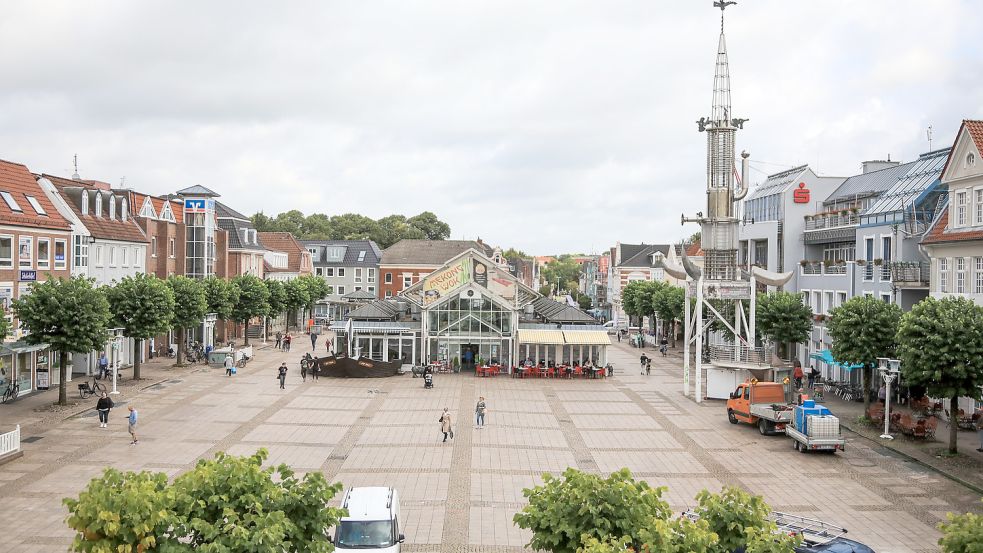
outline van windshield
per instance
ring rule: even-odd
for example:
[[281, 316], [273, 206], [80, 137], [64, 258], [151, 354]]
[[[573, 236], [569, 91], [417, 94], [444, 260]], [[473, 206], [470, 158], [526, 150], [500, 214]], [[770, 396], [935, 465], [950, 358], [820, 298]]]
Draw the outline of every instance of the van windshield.
[[394, 545], [394, 535], [392, 522], [385, 520], [380, 521], [343, 521], [339, 523], [336, 541], [336, 546], [340, 548], [359, 549], [390, 547]]

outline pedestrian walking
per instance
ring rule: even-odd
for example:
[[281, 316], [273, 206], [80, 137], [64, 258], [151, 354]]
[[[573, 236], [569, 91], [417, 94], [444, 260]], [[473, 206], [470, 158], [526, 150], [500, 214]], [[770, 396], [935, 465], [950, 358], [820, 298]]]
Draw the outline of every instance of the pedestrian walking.
[[282, 340], [283, 336], [281, 332], [279, 331], [278, 331], [275, 336], [275, 349], [281, 349], [282, 347]]
[[109, 413], [114, 406], [113, 402], [109, 397], [107, 392], [102, 392], [102, 395], [97, 403], [97, 410], [100, 424], [100, 428], [107, 428]]
[[232, 376], [234, 368], [234, 362], [233, 358], [231, 354], [227, 354], [224, 361], [224, 365], [228, 377]]
[[288, 333], [283, 339], [284, 351], [285, 351], [289, 352], [290, 350], [292, 340], [292, 336]]
[[138, 443], [137, 428], [138, 412], [132, 405], [128, 407], [129, 412], [128, 421], [128, 432], [131, 436], [132, 440], [130, 445], [135, 445]]
[[312, 347], [312, 351], [315, 351], [316, 347], [317, 337], [317, 335], [312, 327], [312, 329], [310, 333], [310, 338]]
[[443, 442], [447, 442], [449, 436], [453, 440], [453, 434], [451, 416], [449, 413], [449, 408], [445, 407], [442, 414], [438, 420], [441, 425], [441, 431], [443, 434]]
[[795, 388], [798, 389], [802, 387], [802, 382], [804, 375], [804, 373], [800, 363], [796, 360], [794, 369], [793, 373], [793, 377], [795, 382]]
[[622, 335], [620, 331], [618, 331], [617, 334], [618, 339], [619, 343], [622, 341]]
[[325, 345], [329, 356], [334, 356], [332, 341], [330, 337], [327, 337], [325, 341]]
[[485, 398], [483, 396], [479, 398], [477, 403], [475, 412], [476, 416], [476, 428], [480, 429], [484, 427], [486, 408]]
[[810, 366], [810, 371], [808, 375], [808, 383], [810, 389], [815, 389], [816, 384], [820, 373], [815, 366]]
[[646, 376], [650, 375], [651, 369], [651, 359], [647, 359], [645, 367], [645, 372]]
[[108, 370], [108, 359], [105, 352], [102, 352], [98, 361], [99, 378], [102, 379], [106, 377]]
[[278, 375], [277, 377], [279, 381], [280, 389], [285, 389], [285, 381], [288, 370], [285, 362], [282, 362], [280, 367], [278, 369]]
[[302, 361], [301, 366], [301, 370], [302, 382], [306, 383], [306, 378], [308, 370], [308, 367], [307, 369], [309, 363], [303, 363]]
[[311, 372], [313, 381], [318, 381], [319, 374], [320, 370], [320, 362], [318, 358], [315, 358], [311, 366]]
[[646, 366], [646, 363], [648, 359], [647, 355], [643, 353], [640, 357], [640, 365], [641, 367], [640, 374], [644, 374], [644, 370]]

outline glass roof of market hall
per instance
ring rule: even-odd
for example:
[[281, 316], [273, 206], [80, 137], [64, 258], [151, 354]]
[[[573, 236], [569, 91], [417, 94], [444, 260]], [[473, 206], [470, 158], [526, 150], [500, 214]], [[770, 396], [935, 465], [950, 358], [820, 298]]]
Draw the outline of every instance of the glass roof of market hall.
[[948, 157], [950, 149], [946, 148], [922, 154], [910, 167], [906, 173], [899, 177], [898, 181], [886, 191], [866, 210], [861, 215], [861, 225], [874, 225], [895, 222], [903, 219], [905, 211], [916, 209], [921, 205], [926, 205], [926, 199], [931, 203], [941, 193], [938, 189], [941, 172]]

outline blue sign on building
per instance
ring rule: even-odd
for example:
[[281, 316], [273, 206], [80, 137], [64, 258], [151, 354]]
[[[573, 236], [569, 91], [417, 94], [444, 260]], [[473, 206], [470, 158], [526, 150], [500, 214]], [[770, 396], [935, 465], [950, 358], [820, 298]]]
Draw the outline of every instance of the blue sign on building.
[[198, 212], [205, 212], [206, 208], [206, 199], [184, 199], [184, 208], [185, 212], [189, 213]]
[[37, 272], [34, 270], [20, 270], [19, 279], [21, 281], [37, 281]]

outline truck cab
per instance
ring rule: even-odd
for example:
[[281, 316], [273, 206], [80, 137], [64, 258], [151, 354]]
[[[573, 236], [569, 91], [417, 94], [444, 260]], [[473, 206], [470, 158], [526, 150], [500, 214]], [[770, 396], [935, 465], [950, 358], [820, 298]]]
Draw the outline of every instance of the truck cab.
[[397, 491], [390, 487], [359, 487], [349, 489], [343, 500], [342, 507], [348, 510], [348, 515], [341, 518], [337, 526], [334, 537], [335, 548], [340, 551], [357, 550], [364, 552], [398, 553], [405, 538], [400, 529], [400, 505]]
[[739, 385], [735, 391], [731, 393], [727, 405], [728, 420], [733, 424], [741, 422], [757, 426], [762, 434], [781, 433], [791, 418], [791, 412], [785, 398], [785, 387], [782, 383], [772, 382], [760, 382], [753, 379]]

